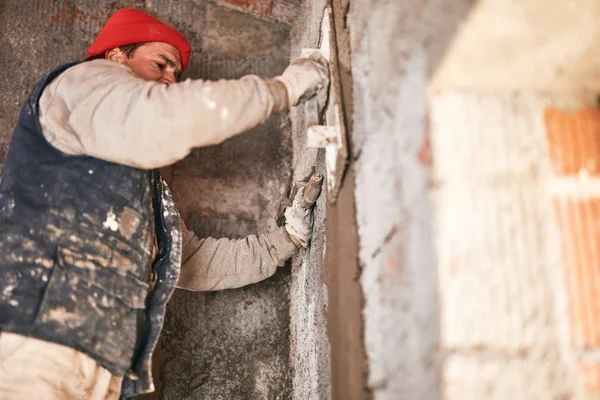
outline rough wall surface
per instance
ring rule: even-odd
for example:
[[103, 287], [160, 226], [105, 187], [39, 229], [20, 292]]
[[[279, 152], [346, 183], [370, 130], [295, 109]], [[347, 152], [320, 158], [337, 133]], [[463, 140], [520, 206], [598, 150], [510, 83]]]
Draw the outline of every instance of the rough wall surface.
[[[326, 197], [324, 192], [318, 200], [315, 209], [315, 227], [310, 247], [292, 260], [292, 281], [290, 291], [290, 360], [292, 371], [292, 399], [326, 400], [330, 398], [330, 362], [329, 357], [330, 349], [326, 331], [327, 289], [323, 282], [323, 265], [326, 248], [325, 232], [326, 214]], [[320, 35], [320, 25], [325, 5], [324, 1], [303, 1], [291, 34], [291, 59], [298, 57], [301, 49], [318, 47]], [[292, 109], [290, 115], [292, 130], [294, 179], [300, 179], [305, 171], [315, 165], [317, 172], [324, 173], [323, 155], [322, 151], [306, 148], [306, 116], [301, 105]]]
[[[322, 195], [316, 210], [316, 227], [313, 245], [319, 246], [316, 251], [310, 250], [303, 258], [299, 258], [293, 266], [291, 308], [291, 339], [293, 382], [293, 399], [369, 399], [369, 393], [365, 386], [366, 366], [363, 340], [362, 294], [356, 278], [360, 275], [358, 260], [358, 239], [355, 216], [354, 177], [354, 162], [351, 156], [347, 162], [346, 175], [335, 204], [326, 200], [326, 194]], [[352, 131], [352, 92], [350, 44], [346, 18], [350, 1], [344, 0], [335, 0], [331, 2], [321, 1], [304, 2], [292, 30], [292, 57], [297, 56], [302, 48], [316, 48], [322, 39], [320, 30], [326, 4], [332, 7], [333, 25], [329, 36], [333, 39], [332, 48], [337, 48], [337, 54], [332, 54], [335, 68], [331, 71], [339, 78], [341, 88], [336, 97], [329, 99], [330, 104], [338, 103], [344, 110], [342, 118], [347, 131]], [[323, 152], [305, 148], [307, 120], [302, 108], [292, 110], [291, 116], [294, 145], [294, 167], [296, 175], [315, 162], [319, 171], [323, 171]]]
[[[282, 270], [272, 279], [249, 287], [206, 294], [180, 291], [176, 292], [169, 305], [165, 330], [170, 334], [163, 336], [160, 347], [161, 359], [158, 372], [164, 384], [159, 391], [164, 399], [284, 399], [289, 398], [291, 384], [289, 370], [289, 270]], [[199, 235], [218, 237], [242, 237], [250, 233], [265, 232], [275, 227], [274, 218], [280, 194], [289, 181], [291, 172], [291, 146], [288, 121], [285, 116], [272, 118], [264, 125], [218, 146], [196, 150], [187, 158], [172, 168], [172, 186], [176, 200], [189, 227]], [[263, 76], [274, 76], [282, 72], [287, 64], [289, 55], [289, 26], [257, 19], [237, 11], [207, 3], [201, 40], [203, 52], [192, 57], [190, 73], [205, 79], [236, 78], [252, 73]]]
[[364, 294], [365, 345], [368, 357], [369, 376], [368, 383], [375, 399], [436, 399], [441, 397], [441, 384], [437, 360], [440, 330], [436, 251], [434, 244], [433, 206], [429, 196], [431, 185], [431, 159], [429, 154], [427, 84], [432, 73], [437, 67], [456, 29], [469, 10], [472, 1], [353, 0], [348, 21], [351, 37], [354, 110], [353, 154], [356, 159], [356, 208], [360, 246], [361, 284]]
[[[288, 63], [290, 23], [297, 9], [296, 2], [279, 1], [267, 10], [269, 15], [247, 14], [243, 2], [189, 0], [181, 1], [131, 1], [51, 0], [29, 1], [7, 0], [0, 2], [0, 58], [5, 67], [0, 72], [0, 160], [4, 159], [9, 139], [22, 103], [35, 82], [52, 68], [64, 62], [80, 59], [106, 19], [118, 8], [135, 6], [149, 11], [179, 28], [190, 41], [194, 50], [186, 76], [205, 79], [234, 78], [250, 73], [267, 76], [279, 74]], [[158, 396], [168, 399], [288, 399], [291, 386], [289, 370], [289, 270], [282, 269], [274, 278], [266, 282], [241, 289], [208, 294], [177, 291], [169, 306], [165, 330], [156, 359]], [[291, 144], [287, 116], [269, 119], [265, 125], [222, 145], [196, 151], [169, 171], [176, 199], [188, 226], [200, 235], [237, 237], [274, 228], [273, 219], [281, 192], [291, 177]]]

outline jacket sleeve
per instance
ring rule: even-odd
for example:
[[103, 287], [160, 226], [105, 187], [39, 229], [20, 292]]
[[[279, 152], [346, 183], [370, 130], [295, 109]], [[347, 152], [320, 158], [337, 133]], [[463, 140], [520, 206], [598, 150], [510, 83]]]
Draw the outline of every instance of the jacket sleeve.
[[82, 63], [68, 69], [45, 88], [40, 100], [40, 121], [45, 138], [56, 148], [70, 155], [88, 155], [108, 161], [144, 169], [157, 168], [171, 164], [185, 157], [192, 148], [217, 144], [265, 121], [272, 113], [280, 108], [274, 80], [266, 80], [252, 74], [237, 80], [206, 81], [189, 79], [169, 86], [144, 80], [134, 75], [130, 68], [117, 63], [104, 60], [95, 60]]
[[236, 288], [261, 281], [273, 275], [278, 267], [283, 266], [285, 262], [298, 251], [283, 227], [266, 234], [250, 235], [242, 239], [235, 240], [229, 239], [199, 238], [182, 224], [183, 245], [181, 274], [177, 284], [178, 288], [194, 291], [206, 291]]

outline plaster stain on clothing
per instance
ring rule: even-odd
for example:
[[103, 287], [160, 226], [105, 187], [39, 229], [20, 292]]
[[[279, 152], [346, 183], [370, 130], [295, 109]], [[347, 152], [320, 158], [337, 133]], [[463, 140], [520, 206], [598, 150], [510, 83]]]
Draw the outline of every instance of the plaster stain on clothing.
[[5, 285], [0, 293], [0, 297], [7, 299], [11, 297], [17, 283], [15, 279], [14, 281], [14, 278], [12, 282], [8, 282], [8, 284], [5, 283]]
[[119, 224], [116, 218], [116, 216], [114, 212], [110, 211], [107, 215], [107, 219], [104, 221], [103, 226], [104, 228], [109, 229], [114, 232], [116, 232], [119, 228]]
[[43, 258], [36, 258], [35, 257], [34, 262], [36, 265], [40, 265], [47, 268], [51, 268], [54, 264], [54, 263], [52, 260]]
[[221, 113], [221, 118], [222, 120], [226, 120], [228, 118], [229, 114], [229, 110], [226, 108], [222, 108]]
[[65, 307], [57, 307], [45, 313], [42, 317], [42, 322], [54, 321], [68, 327], [80, 326], [84, 319], [76, 314], [67, 310]]
[[205, 97], [201, 97], [202, 100], [209, 109], [215, 109], [217, 106], [217, 102], [209, 98]]

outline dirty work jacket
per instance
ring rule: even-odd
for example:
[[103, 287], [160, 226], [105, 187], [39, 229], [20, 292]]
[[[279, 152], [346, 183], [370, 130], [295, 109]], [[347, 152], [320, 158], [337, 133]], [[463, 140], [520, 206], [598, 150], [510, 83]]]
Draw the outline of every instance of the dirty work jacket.
[[[158, 173], [120, 165], [87, 156], [69, 156], [52, 147], [44, 138], [39, 122], [39, 98], [46, 85], [71, 65], [65, 65], [56, 69], [38, 83], [24, 105], [14, 132], [0, 180], [0, 330], [17, 333], [65, 345], [86, 353], [115, 375], [125, 375], [123, 395], [134, 395], [151, 388], [151, 355], [162, 327], [166, 303], [176, 286], [181, 260], [181, 237], [178, 213]], [[151, 256], [156, 231], [159, 251], [154, 263]]]

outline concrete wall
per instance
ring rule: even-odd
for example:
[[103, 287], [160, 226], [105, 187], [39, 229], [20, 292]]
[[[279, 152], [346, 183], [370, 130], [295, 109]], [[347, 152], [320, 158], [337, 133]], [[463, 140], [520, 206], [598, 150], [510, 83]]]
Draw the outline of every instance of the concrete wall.
[[[292, 399], [330, 399], [330, 348], [326, 330], [327, 289], [323, 282], [323, 265], [326, 248], [326, 204], [324, 192], [315, 206], [315, 225], [314, 234], [310, 247], [292, 260], [292, 276], [290, 302], [290, 359], [292, 370]], [[320, 25], [325, 5], [324, 1], [303, 2], [291, 33], [291, 60], [297, 58], [301, 49], [318, 47], [320, 35]], [[301, 105], [292, 109], [290, 113], [294, 154], [293, 161], [294, 179], [301, 179], [303, 172], [315, 165], [317, 172], [324, 173], [323, 152], [319, 150], [306, 148], [306, 127], [304, 109]]]
[[353, 155], [356, 160], [356, 207], [360, 247], [361, 283], [365, 299], [363, 314], [365, 323], [364, 335], [369, 371], [368, 385], [375, 399], [435, 399], [441, 396], [438, 363], [438, 348], [440, 337], [436, 247], [434, 243], [434, 210], [430, 195], [432, 185], [431, 162], [429, 151], [427, 85], [454, 33], [470, 8], [471, 1], [386, 1], [352, 0], [348, 21], [351, 37], [354, 110]]
[[[324, 192], [316, 210], [318, 221], [315, 231], [315, 243], [319, 244], [325, 235], [324, 245], [325, 255], [310, 251], [305, 258], [295, 261], [292, 279], [292, 349], [295, 349], [292, 365], [294, 384], [294, 399], [366, 399], [369, 395], [365, 384], [367, 367], [363, 341], [363, 323], [361, 314], [363, 299], [356, 277], [360, 275], [358, 260], [358, 238], [356, 225], [354, 171], [354, 157], [349, 157], [345, 175], [336, 203], [327, 200]], [[333, 56], [335, 66], [332, 71], [342, 85], [336, 98], [330, 98], [330, 103], [339, 103], [343, 110], [342, 120], [348, 133], [353, 130], [352, 87], [349, 30], [347, 16], [350, 0], [334, 0], [333, 2], [315, 1], [303, 3], [292, 31], [292, 57], [296, 57], [302, 47], [317, 47], [320, 41], [320, 29], [326, 4], [332, 6], [333, 23], [330, 35], [334, 41], [332, 47], [338, 50]], [[294, 164], [296, 173], [315, 160], [319, 169], [323, 169], [323, 153], [305, 149], [306, 129], [304, 115], [301, 110], [294, 110], [291, 114], [294, 143]], [[326, 221], [320, 221], [322, 214], [326, 214]]]
[[[162, 398], [193, 399], [239, 398], [258, 399], [284, 399], [289, 397], [290, 384], [289, 363], [289, 269], [284, 269], [267, 281], [240, 289], [208, 293], [177, 291], [169, 304], [164, 333], [161, 340], [158, 374], [162, 383], [159, 392]], [[238, 238], [252, 233], [269, 231], [275, 227], [274, 217], [281, 193], [290, 180], [292, 151], [287, 115], [271, 119], [264, 125], [218, 146], [196, 150], [171, 170], [174, 195], [187, 226], [201, 236]], [[207, 3], [205, 7], [203, 29], [197, 35], [202, 52], [193, 54], [189, 75], [206, 79], [237, 78], [251, 73], [263, 76], [276, 76], [287, 66], [289, 50], [289, 25], [255, 18], [238, 10]]]
[[[66, 1], [31, 1], [8, 0], [0, 2], [0, 58], [4, 67], [0, 71], [0, 160], [4, 159], [9, 139], [21, 106], [34, 83], [52, 68], [62, 63], [81, 58], [108, 16], [120, 7], [135, 6], [148, 10], [179, 28], [190, 41], [194, 50], [186, 76], [209, 79], [234, 78], [250, 73], [271, 76], [281, 73], [288, 62], [290, 49], [289, 35], [290, 25], [298, 7], [295, 1], [274, 1], [264, 7], [262, 2], [224, 1]], [[291, 389], [289, 354], [289, 309], [290, 271], [288, 266], [266, 282], [240, 289], [213, 293], [176, 292], [169, 306], [164, 333], [157, 352], [156, 365], [158, 397], [170, 399], [280, 399], [289, 398]], [[188, 226], [200, 235], [239, 237], [273, 228], [280, 193], [291, 180], [292, 150], [288, 117], [284, 114], [268, 121], [265, 125], [220, 146], [198, 150], [168, 171], [176, 199]]]

